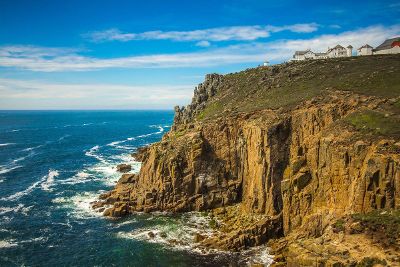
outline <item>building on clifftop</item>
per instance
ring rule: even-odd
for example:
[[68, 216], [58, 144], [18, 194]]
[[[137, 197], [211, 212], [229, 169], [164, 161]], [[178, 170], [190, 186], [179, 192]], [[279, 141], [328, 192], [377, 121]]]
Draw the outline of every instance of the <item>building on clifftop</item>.
[[352, 51], [353, 47], [350, 45], [346, 48], [340, 45], [338, 45], [332, 48], [328, 48], [327, 52], [323, 53], [316, 53], [312, 51], [309, 49], [305, 51], [296, 51], [294, 55], [292, 60], [297, 61], [305, 60], [310, 59], [322, 59], [331, 58], [348, 57], [352, 56]]
[[373, 53], [373, 47], [367, 44], [366, 44], [362, 46], [356, 51], [358, 51], [358, 55], [361, 56], [365, 56], [374, 54]]
[[400, 37], [395, 37], [397, 38], [393, 38], [385, 40], [383, 43], [374, 49], [373, 50], [373, 54], [396, 54], [400, 53]]

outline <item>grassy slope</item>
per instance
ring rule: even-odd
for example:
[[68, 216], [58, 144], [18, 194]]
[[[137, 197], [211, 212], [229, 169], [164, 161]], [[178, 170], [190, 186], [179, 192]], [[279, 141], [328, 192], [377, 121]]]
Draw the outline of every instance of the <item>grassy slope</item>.
[[244, 112], [270, 108], [288, 108], [297, 104], [302, 101], [333, 90], [345, 90], [367, 95], [386, 97], [395, 97], [400, 96], [400, 55], [384, 55], [380, 56], [356, 57], [339, 59], [317, 60], [289, 63], [268, 67], [260, 67], [246, 70], [241, 72], [225, 75], [224, 83], [216, 95], [207, 105], [204, 111], [198, 116], [199, 120], [220, 116], [225, 112], [239, 111]]

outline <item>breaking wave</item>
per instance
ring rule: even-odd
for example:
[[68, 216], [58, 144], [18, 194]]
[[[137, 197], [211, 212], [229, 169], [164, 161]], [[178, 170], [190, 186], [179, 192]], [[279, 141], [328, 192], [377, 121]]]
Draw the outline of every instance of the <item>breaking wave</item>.
[[41, 183], [41, 188], [46, 191], [51, 191], [51, 188], [54, 184], [54, 178], [58, 176], [59, 176], [59, 172], [56, 170], [49, 170], [49, 171], [48, 175], [44, 177], [45, 179], [43, 183]]

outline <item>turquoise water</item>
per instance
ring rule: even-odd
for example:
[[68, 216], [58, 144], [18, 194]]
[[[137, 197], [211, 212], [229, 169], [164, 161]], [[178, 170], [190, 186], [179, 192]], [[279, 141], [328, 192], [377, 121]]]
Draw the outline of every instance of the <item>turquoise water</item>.
[[[141, 163], [135, 162], [129, 155], [139, 147], [159, 141], [164, 133], [169, 130], [173, 119], [173, 111], [0, 111], [0, 266], [212, 266], [243, 265], [249, 259], [242, 255], [202, 251], [196, 248], [192, 241], [194, 233], [198, 231], [207, 232], [207, 218], [195, 213], [181, 215], [159, 214], [139, 214], [120, 219], [107, 219], [91, 209], [89, 204], [102, 192], [111, 189], [120, 176], [115, 170], [115, 166], [120, 163], [130, 163], [133, 167], [133, 172], [138, 171]], [[149, 232], [156, 234], [155, 238], [149, 236]], [[252, 255], [250, 257], [266, 257], [263, 255]]]

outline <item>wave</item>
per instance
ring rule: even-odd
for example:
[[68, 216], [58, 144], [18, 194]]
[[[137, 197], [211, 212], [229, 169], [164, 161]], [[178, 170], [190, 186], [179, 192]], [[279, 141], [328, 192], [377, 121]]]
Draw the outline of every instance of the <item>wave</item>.
[[147, 137], [160, 134], [164, 132], [164, 127], [166, 126], [154, 125], [150, 125], [149, 127], [153, 128], [155, 127], [159, 129], [159, 131], [146, 134], [139, 135], [134, 137], [129, 137], [124, 140], [115, 141], [108, 144], [106, 145], [109, 146], [110, 146], [122, 149], [127, 149], [127, 150], [131, 149], [135, 149], [137, 147], [131, 146], [121, 146], [119, 145], [128, 141], [131, 141]]
[[58, 139], [57, 142], [59, 142], [65, 139], [71, 135], [67, 134], [63, 136]]
[[41, 188], [46, 191], [51, 191], [51, 188], [54, 184], [54, 178], [58, 176], [59, 176], [59, 172], [56, 170], [49, 170], [49, 171], [48, 175], [44, 177], [45, 179], [45, 181], [41, 183]]
[[18, 165], [16, 166], [9, 167], [1, 166], [0, 167], [0, 174], [5, 174], [19, 168], [21, 168], [24, 166]]
[[21, 150], [24, 151], [32, 151], [33, 150], [41, 147], [45, 145], [37, 145], [39, 146], [29, 147], [28, 148]]
[[61, 205], [61, 207], [71, 210], [71, 215], [76, 218], [81, 219], [86, 219], [90, 218], [101, 217], [102, 214], [92, 209], [91, 203], [97, 200], [98, 196], [101, 192], [85, 192], [69, 197], [58, 197], [52, 200], [52, 202]]
[[15, 143], [2, 143], [1, 142], [0, 147], [13, 145], [17, 144]]
[[97, 145], [93, 147], [84, 153], [86, 154], [84, 155], [95, 158], [100, 161], [103, 162], [105, 162], [105, 159], [101, 156], [96, 154], [100, 148], [100, 147], [101, 146]]
[[4, 197], [0, 199], [0, 200], [7, 201], [14, 201], [19, 199], [24, 196], [29, 194], [39, 185], [44, 181], [37, 181], [30, 186], [24, 190], [16, 193], [7, 197]]
[[12, 207], [0, 207], [0, 215], [3, 215], [10, 212], [19, 212], [27, 216], [28, 216], [28, 213], [33, 206], [25, 207], [25, 205], [21, 204], [16, 205], [18, 206]]
[[91, 177], [91, 174], [88, 173], [84, 171], [81, 171], [79, 172], [73, 176], [69, 178], [64, 180], [60, 180], [59, 183], [64, 184], [68, 184], [72, 185], [77, 184], [84, 183], [94, 180], [92, 179], [87, 179]]
[[42, 189], [48, 191], [52, 185], [54, 181], [54, 177], [58, 176], [59, 175], [58, 171], [49, 170], [49, 174], [42, 177], [42, 179], [34, 183], [24, 190], [15, 193], [7, 197], [0, 198], [0, 200], [5, 201], [15, 201], [26, 195], [30, 194], [34, 190], [40, 185], [41, 185]]
[[8, 240], [0, 240], [0, 249], [5, 248], [9, 248], [18, 246], [18, 245], [15, 241], [15, 240], [10, 239]]

